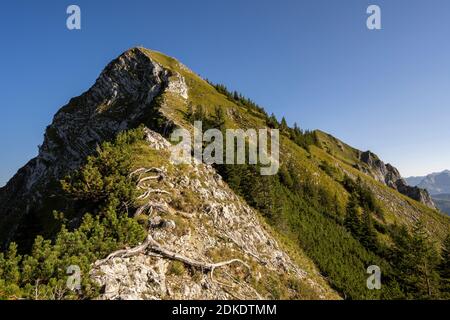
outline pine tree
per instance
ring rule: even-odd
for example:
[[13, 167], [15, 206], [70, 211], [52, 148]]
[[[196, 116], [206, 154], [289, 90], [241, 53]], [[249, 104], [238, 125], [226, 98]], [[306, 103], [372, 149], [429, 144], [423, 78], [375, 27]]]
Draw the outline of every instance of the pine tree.
[[275, 115], [272, 113], [267, 122], [268, 126], [271, 128], [275, 128], [275, 129], [279, 128], [279, 124], [277, 119]]
[[428, 233], [422, 223], [420, 221], [414, 226], [413, 233], [413, 254], [415, 255], [415, 259], [417, 274], [417, 281], [416, 286], [418, 290], [418, 294], [428, 298], [435, 297], [438, 293], [439, 275], [436, 270], [439, 261], [437, 252], [434, 244], [430, 242]]
[[361, 222], [359, 217], [359, 213], [358, 196], [354, 193], [352, 193], [348, 203], [347, 206], [346, 217], [344, 223], [345, 227], [358, 239], [360, 237], [361, 231]]
[[19, 264], [22, 258], [18, 253], [17, 245], [15, 243], [11, 243], [6, 253], [7, 254], [0, 253], [0, 300], [6, 297], [11, 296], [19, 295], [20, 293], [19, 283], [20, 277], [20, 273]]
[[[0, 253], [0, 299], [85, 299], [95, 297], [98, 292], [95, 284], [90, 277], [82, 277], [81, 292], [66, 290], [67, 266], [78, 265], [83, 275], [89, 274], [93, 262], [124, 246], [135, 246], [144, 240], [147, 231], [136, 220], [128, 216], [128, 210], [122, 204], [134, 205], [136, 181], [129, 175], [132, 150], [132, 145], [143, 143], [145, 134], [143, 130], [137, 129], [119, 134], [115, 142], [105, 142], [97, 151], [97, 155], [89, 157], [87, 163], [77, 172], [62, 182], [68, 204], [80, 211], [80, 226], [71, 232], [63, 225], [53, 239], [45, 239], [41, 236], [36, 237], [31, 252], [25, 256], [17, 255], [17, 247], [13, 242], [6, 254]], [[88, 210], [96, 215], [84, 213]], [[62, 212], [54, 215], [63, 217]]]
[[294, 183], [291, 175], [287, 167], [285, 166], [281, 166], [279, 170], [278, 174], [280, 178], [281, 183], [288, 187], [288, 188], [292, 188]]
[[212, 122], [212, 126], [222, 131], [225, 129], [225, 115], [224, 108], [220, 107], [221, 106], [216, 106], [214, 112]]
[[283, 131], [287, 131], [288, 129], [287, 121], [286, 121], [285, 117], [282, 117], [282, 119], [280, 125], [280, 130]]
[[429, 299], [438, 297], [439, 281], [439, 274], [437, 273], [438, 255], [433, 243], [429, 241], [429, 237], [422, 223], [419, 221], [414, 225], [412, 234], [409, 234], [405, 227], [402, 227], [393, 234], [394, 246], [391, 259], [392, 264], [395, 266], [396, 274], [396, 278], [403, 290], [411, 299]]
[[361, 238], [360, 240], [364, 247], [374, 252], [376, 252], [376, 251], [378, 247], [377, 238], [370, 211], [366, 206], [363, 211], [362, 223], [361, 230]]

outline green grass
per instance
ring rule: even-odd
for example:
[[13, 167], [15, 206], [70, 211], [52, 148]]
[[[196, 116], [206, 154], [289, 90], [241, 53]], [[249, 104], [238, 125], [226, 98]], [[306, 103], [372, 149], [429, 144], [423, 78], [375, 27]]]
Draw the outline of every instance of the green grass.
[[[450, 218], [419, 203], [376, 181], [355, 168], [356, 165], [365, 166], [359, 159], [360, 151], [324, 132], [316, 130], [317, 146], [313, 145], [306, 149], [296, 145], [286, 134], [281, 137], [280, 154], [281, 166], [290, 167], [300, 182], [310, 182], [330, 197], [334, 197], [336, 212], [329, 212], [326, 216], [312, 207], [310, 203], [287, 192], [285, 206], [291, 206], [290, 210], [284, 209], [278, 213], [276, 219], [265, 217], [265, 221], [275, 230], [276, 237], [294, 248], [293, 252], [306, 252], [308, 259], [312, 259], [321, 272], [327, 276], [330, 284], [348, 297], [359, 298], [374, 298], [374, 293], [367, 293], [364, 288], [365, 270], [366, 264], [371, 263], [379, 258], [366, 250], [338, 223], [342, 218], [350, 195], [341, 184], [344, 176], [360, 177], [364, 184], [367, 184], [375, 195], [384, 214], [384, 219], [374, 217], [381, 231], [393, 224], [406, 225], [410, 228], [417, 218], [424, 222], [433, 240], [440, 243], [448, 233], [450, 226]], [[261, 115], [246, 108], [237, 102], [218, 92], [215, 88], [191, 71], [184, 68], [174, 59], [157, 52], [147, 50], [146, 53], [153, 59], [167, 68], [184, 76], [189, 89], [189, 101], [184, 101], [167, 93], [164, 97], [165, 102], [164, 113], [180, 125], [190, 127], [185, 117], [188, 104], [203, 106], [210, 116], [216, 106], [226, 108], [226, 128], [259, 128], [267, 126], [265, 120]], [[377, 238], [385, 245], [392, 243], [389, 234], [377, 232]], [[234, 190], [242, 195], [242, 187], [237, 186]], [[251, 204], [254, 199], [243, 196]], [[341, 269], [332, 266], [332, 264], [343, 265]], [[322, 246], [313, 245], [322, 241]], [[339, 244], [339, 250], [332, 246]]]
[[359, 163], [359, 157], [358, 159], [359, 152], [358, 150], [348, 145], [334, 137], [322, 131], [316, 129], [315, 133], [321, 147], [325, 151], [335, 158], [347, 164], [352, 165]]

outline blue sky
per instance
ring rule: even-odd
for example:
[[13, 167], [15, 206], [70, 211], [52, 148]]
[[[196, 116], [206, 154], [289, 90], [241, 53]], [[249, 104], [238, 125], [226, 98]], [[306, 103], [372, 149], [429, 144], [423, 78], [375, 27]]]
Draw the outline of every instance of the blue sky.
[[[284, 115], [291, 124], [296, 121], [304, 128], [318, 128], [331, 133], [348, 143], [363, 150], [370, 149], [399, 168], [403, 175], [419, 175], [450, 168], [450, 0], [389, 1], [341, 0], [274, 1], [261, 0], [123, 1], [19, 1], [0, 4], [0, 185], [4, 184], [15, 172], [37, 153], [37, 146], [42, 142], [44, 129], [50, 123], [55, 112], [71, 98], [88, 89], [106, 64], [126, 49], [139, 44], [175, 57], [203, 76], [242, 92], [279, 117]], [[369, 31], [366, 27], [366, 9], [370, 3], [380, 5], [382, 14], [382, 31]], [[71, 4], [80, 5], [82, 13], [82, 31], [69, 31], [66, 27], [66, 7]]]

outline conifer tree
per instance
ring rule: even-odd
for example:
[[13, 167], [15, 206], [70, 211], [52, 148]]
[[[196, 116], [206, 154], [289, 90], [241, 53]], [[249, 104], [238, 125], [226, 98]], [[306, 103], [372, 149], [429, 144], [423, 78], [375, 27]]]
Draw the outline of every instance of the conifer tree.
[[225, 115], [224, 108], [220, 107], [221, 106], [216, 106], [214, 112], [212, 122], [212, 126], [222, 131], [225, 129]]
[[[130, 159], [132, 152], [132, 145], [143, 141], [145, 134], [140, 128], [119, 134], [114, 142], [105, 142], [97, 151], [97, 155], [89, 157], [87, 163], [77, 172], [61, 182], [69, 204], [73, 203], [82, 216], [78, 228], [70, 231], [63, 225], [53, 239], [45, 239], [41, 236], [36, 237], [31, 252], [23, 256], [17, 254], [17, 247], [13, 242], [6, 254], [0, 253], [0, 299], [83, 299], [95, 297], [99, 292], [90, 277], [82, 277], [81, 292], [66, 290], [67, 266], [78, 265], [82, 273], [88, 275], [93, 262], [126, 245], [135, 246], [144, 240], [147, 231], [136, 220], [128, 216], [128, 210], [122, 204], [133, 206], [135, 195], [136, 183], [130, 175]], [[87, 214], [87, 209], [96, 215]], [[64, 217], [61, 212], [55, 216]]]
[[275, 115], [272, 113], [268, 120], [268, 126], [271, 128], [275, 128], [275, 129], [279, 128], [279, 124], [277, 119]]
[[374, 252], [376, 251], [378, 247], [376, 234], [372, 219], [370, 212], [370, 211], [367, 206], [366, 206], [363, 211], [361, 231], [361, 238], [360, 240], [364, 247]]
[[392, 263], [395, 267], [397, 280], [402, 288], [409, 298], [416, 299], [430, 299], [438, 296], [439, 282], [439, 275], [436, 270], [438, 262], [438, 255], [433, 243], [429, 241], [429, 237], [422, 223], [419, 221], [414, 225], [412, 234], [409, 234], [405, 227], [400, 228], [397, 232], [394, 233], [393, 239], [395, 243], [391, 260]]
[[280, 125], [280, 130], [283, 131], [287, 131], [288, 129], [288, 127], [285, 117], [282, 117], [282, 119]]
[[345, 227], [358, 239], [361, 233], [361, 224], [359, 216], [359, 208], [357, 195], [354, 193], [352, 193], [348, 203], [347, 206], [346, 217], [344, 223]]
[[439, 275], [436, 270], [439, 261], [437, 251], [433, 243], [429, 240], [429, 236], [422, 222], [419, 221], [414, 227], [413, 232], [413, 245], [412, 252], [415, 257], [417, 280], [416, 287], [419, 295], [425, 296], [427, 298], [434, 298], [438, 293]]

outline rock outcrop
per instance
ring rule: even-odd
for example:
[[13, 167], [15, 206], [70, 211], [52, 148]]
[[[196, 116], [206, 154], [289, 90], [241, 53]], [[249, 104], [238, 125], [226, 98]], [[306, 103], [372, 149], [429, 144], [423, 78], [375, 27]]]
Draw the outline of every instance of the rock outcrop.
[[437, 209], [432, 199], [427, 190], [416, 187], [409, 186], [405, 180], [401, 176], [398, 170], [390, 164], [386, 164], [378, 158], [379, 157], [370, 151], [360, 152], [359, 160], [367, 166], [358, 165], [357, 168], [361, 171], [371, 176], [378, 181], [417, 201], [418, 201], [433, 209]]
[[[150, 232], [153, 239], [167, 250], [190, 259], [205, 263], [215, 263], [235, 258], [240, 259], [250, 267], [250, 278], [244, 279], [247, 275], [246, 268], [238, 263], [231, 264], [211, 273], [197, 272], [186, 265], [177, 265], [176, 262], [150, 250], [132, 257], [110, 259], [92, 271], [91, 276], [103, 289], [101, 299], [257, 299], [270, 298], [263, 288], [268, 279], [286, 278], [302, 282], [317, 292], [317, 298], [326, 298], [327, 291], [304, 270], [300, 269], [280, 247], [275, 239], [265, 230], [258, 218], [258, 214], [232, 191], [212, 167], [196, 163], [182, 168], [174, 167], [180, 174], [163, 174], [163, 178], [157, 183], [159, 189], [163, 189], [165, 193], [151, 199]], [[182, 199], [187, 193], [198, 196], [198, 205], [188, 212], [181, 212], [176, 199]], [[163, 137], [148, 129], [148, 138], [150, 146], [157, 149], [165, 149], [170, 145]], [[248, 280], [253, 279], [254, 283]]]
[[[51, 125], [47, 128], [42, 146], [40, 146], [38, 156], [26, 164], [0, 191], [0, 236], [0, 248], [12, 240], [21, 242], [20, 239], [33, 236], [30, 232], [42, 232], [38, 229], [34, 230], [29, 226], [31, 220], [35, 224], [40, 219], [38, 211], [45, 200], [39, 190], [48, 189], [50, 184], [60, 179], [69, 172], [78, 168], [87, 157], [95, 151], [97, 145], [103, 141], [112, 139], [118, 132], [131, 128], [157, 116], [158, 110], [153, 107], [153, 100], [165, 90], [179, 92], [182, 97], [187, 97], [188, 90], [182, 75], [176, 75], [153, 60], [139, 48], [134, 48], [125, 52], [106, 67], [90, 89], [79, 97], [74, 98], [56, 114]], [[172, 124], [168, 119], [164, 124], [148, 121], [148, 125], [158, 125], [169, 129]]]

